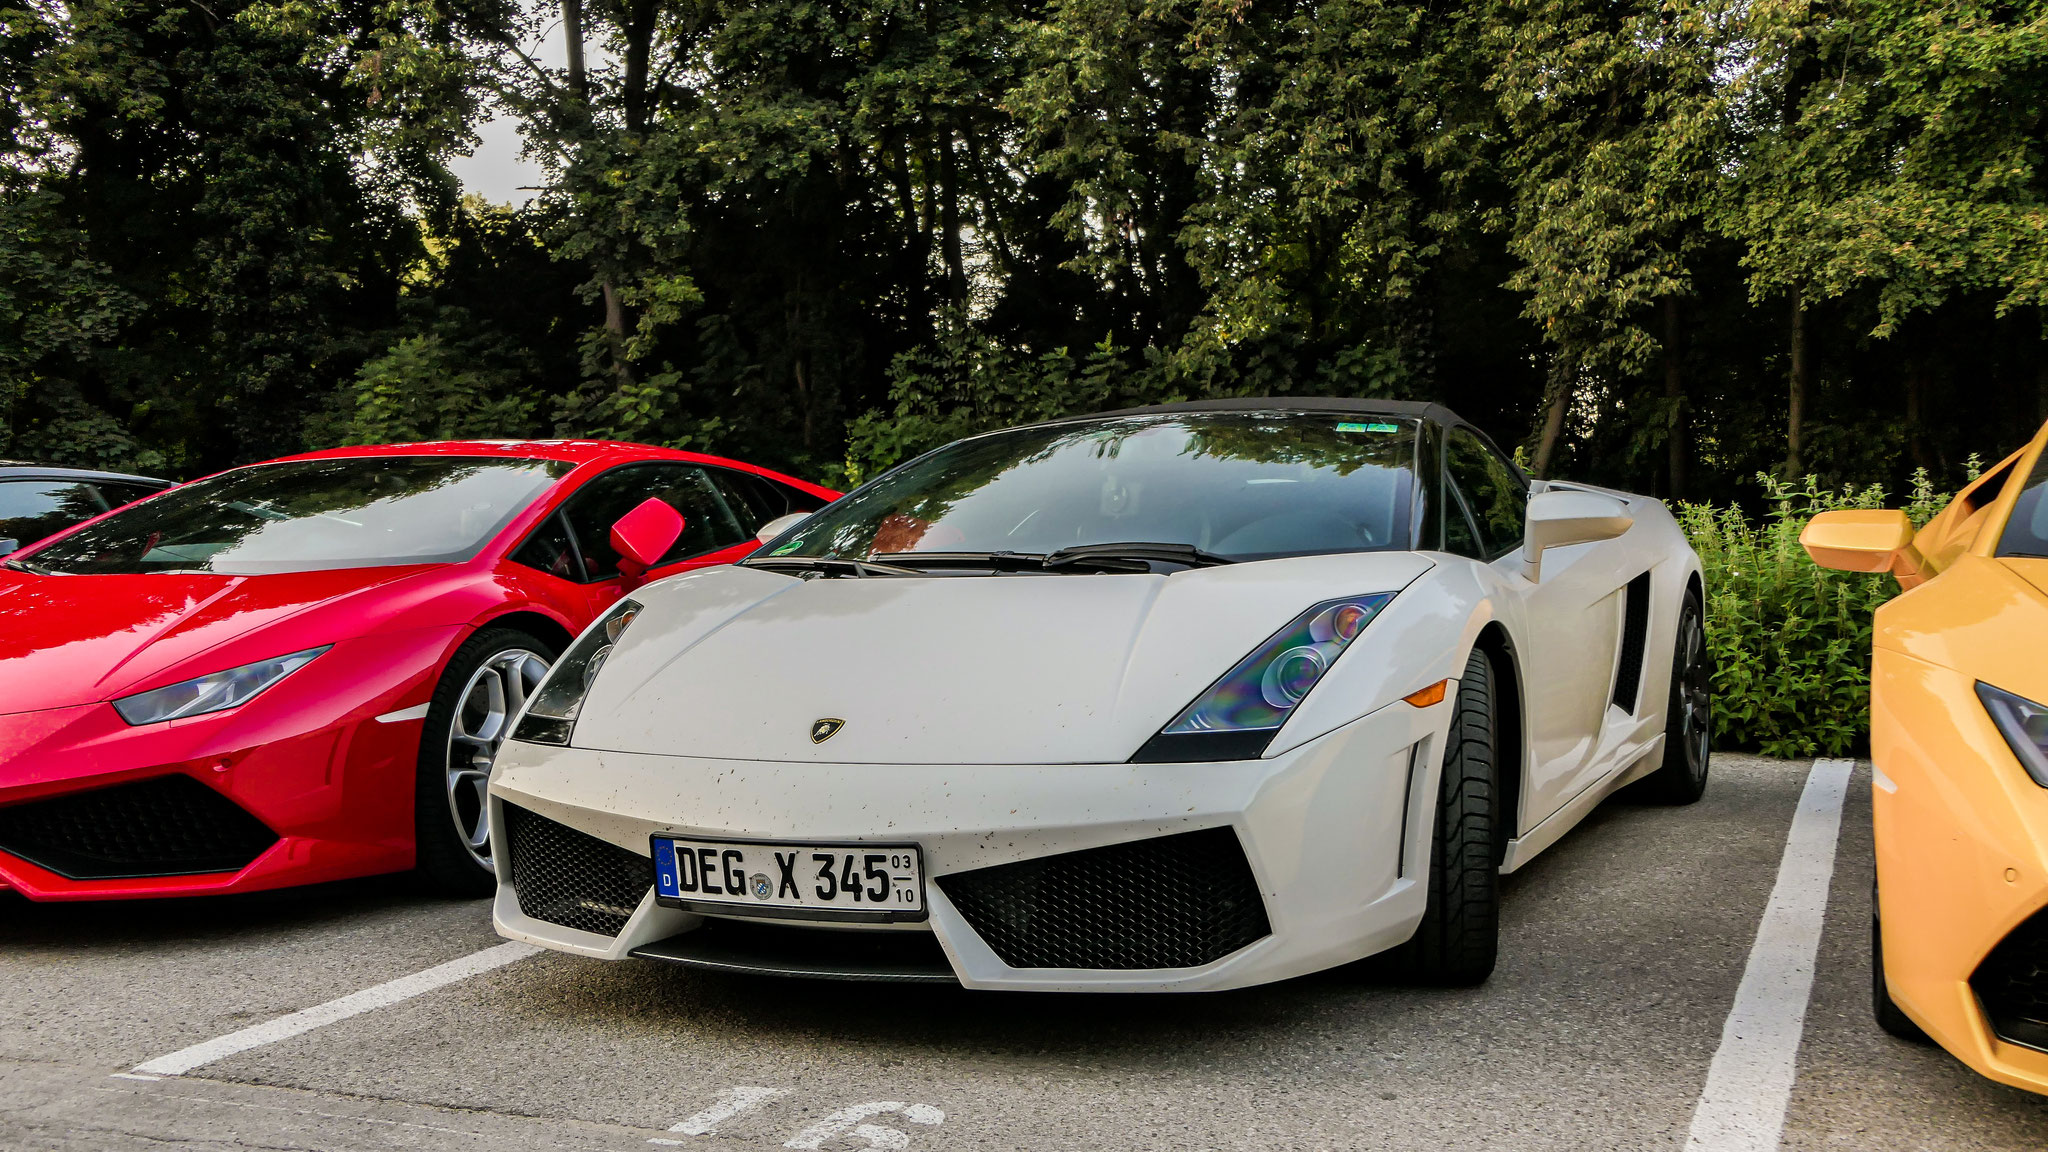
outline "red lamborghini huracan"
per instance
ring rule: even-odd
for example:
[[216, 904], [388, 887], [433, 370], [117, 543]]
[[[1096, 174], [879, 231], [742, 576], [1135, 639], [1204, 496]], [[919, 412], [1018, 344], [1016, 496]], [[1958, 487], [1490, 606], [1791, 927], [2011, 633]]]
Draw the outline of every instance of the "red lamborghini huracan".
[[[186, 895], [264, 889], [416, 868], [448, 893], [486, 895], [493, 886], [484, 784], [507, 721], [568, 641], [633, 582], [736, 559], [756, 548], [758, 530], [832, 501], [832, 491], [743, 463], [666, 449], [604, 442], [461, 442], [340, 449], [239, 468], [172, 489], [80, 525], [0, 562], [0, 885], [39, 900]], [[614, 550], [611, 526], [653, 497], [682, 514], [681, 533], [646, 572]]]

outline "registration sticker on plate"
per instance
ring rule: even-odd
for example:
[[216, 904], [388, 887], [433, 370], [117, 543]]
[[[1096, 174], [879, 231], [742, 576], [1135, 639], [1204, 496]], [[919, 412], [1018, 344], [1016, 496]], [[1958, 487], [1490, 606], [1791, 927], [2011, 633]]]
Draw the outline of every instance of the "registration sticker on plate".
[[695, 840], [655, 835], [652, 839], [658, 904], [724, 914], [870, 922], [925, 920], [921, 852], [916, 845], [859, 843], [825, 844]]

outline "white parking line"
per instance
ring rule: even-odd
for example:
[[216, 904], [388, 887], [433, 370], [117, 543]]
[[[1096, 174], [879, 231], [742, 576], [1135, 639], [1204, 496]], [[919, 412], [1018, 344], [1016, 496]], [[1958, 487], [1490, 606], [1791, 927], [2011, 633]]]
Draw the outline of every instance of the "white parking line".
[[[696, 1114], [671, 1127], [670, 1132], [695, 1136], [715, 1134], [720, 1125], [758, 1107], [769, 1099], [781, 1094], [783, 1089], [753, 1086], [734, 1086], [721, 1095], [711, 1108]], [[650, 1138], [650, 1144], [677, 1145], [685, 1142], [666, 1138]]]
[[539, 951], [535, 946], [517, 942], [508, 942], [372, 987], [147, 1061], [122, 1076], [181, 1075], [198, 1067], [247, 1050], [284, 1040], [344, 1019], [389, 1006], [510, 963]]
[[1779, 871], [1691, 1124], [1687, 1152], [1771, 1152], [1778, 1147], [1796, 1073], [1796, 1064], [1831, 882], [1844, 797], [1855, 762], [1825, 758], [1814, 762], [1793, 819]]

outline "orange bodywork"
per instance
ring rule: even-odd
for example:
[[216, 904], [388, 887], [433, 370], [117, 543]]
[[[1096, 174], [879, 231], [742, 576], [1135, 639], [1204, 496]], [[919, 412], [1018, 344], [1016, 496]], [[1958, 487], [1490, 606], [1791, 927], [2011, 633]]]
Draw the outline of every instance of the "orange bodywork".
[[[1970, 978], [2001, 941], [2048, 905], [2048, 790], [2030, 776], [1976, 694], [1979, 681], [2034, 701], [2048, 701], [2048, 560], [1996, 556], [2000, 534], [2048, 439], [2046, 427], [2027, 448], [1997, 465], [1908, 540], [1893, 538], [1881, 514], [1825, 514], [1801, 537], [1818, 563], [1858, 571], [1893, 571], [1907, 590], [1876, 612], [1872, 662], [1871, 745], [1876, 774], [1872, 795], [1885, 978], [1896, 1005], [1947, 1050], [1989, 1078], [2048, 1094], [2048, 1051], [1999, 1038]], [[2048, 974], [2048, 954], [2037, 963]]]

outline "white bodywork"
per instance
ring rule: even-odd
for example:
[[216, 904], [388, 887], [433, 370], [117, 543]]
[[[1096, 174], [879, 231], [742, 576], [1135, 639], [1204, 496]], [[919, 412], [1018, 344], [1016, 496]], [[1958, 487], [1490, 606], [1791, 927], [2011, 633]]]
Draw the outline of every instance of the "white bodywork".
[[[1404, 942], [1420, 920], [1443, 741], [1456, 693], [1423, 708], [1402, 698], [1461, 673], [1475, 643], [1506, 648], [1520, 721], [1514, 833], [1502, 870], [1519, 868], [1615, 789], [1656, 767], [1662, 748], [1678, 611], [1699, 564], [1667, 509], [1653, 499], [1556, 484], [1554, 492], [1631, 522], [1616, 538], [1483, 562], [1439, 552], [1358, 553], [1272, 560], [1157, 574], [963, 576], [810, 580], [749, 568], [716, 568], [660, 582], [633, 593], [646, 608], [617, 644], [587, 697], [570, 748], [506, 743], [491, 781], [496, 828], [507, 802], [644, 856], [653, 833], [736, 840], [914, 842], [923, 849], [930, 922], [863, 929], [934, 932], [965, 986], [1045, 990], [1211, 990], [1250, 985], [1338, 965]], [[1008, 968], [930, 880], [965, 870], [1218, 825], [1236, 830], [1265, 901], [1272, 934], [1200, 968], [1137, 971]], [[1133, 753], [1229, 668], [1313, 603], [1376, 592], [1399, 592], [1292, 713], [1261, 759], [1214, 763], [1129, 763]], [[644, 899], [617, 938], [580, 931], [524, 916], [502, 851], [495, 924], [504, 936], [608, 960], [691, 929], [700, 917]], [[1650, 573], [1648, 640], [1634, 712], [1610, 703], [1619, 668], [1625, 585]], [[822, 716], [846, 721], [838, 735], [814, 744], [809, 729]]]

